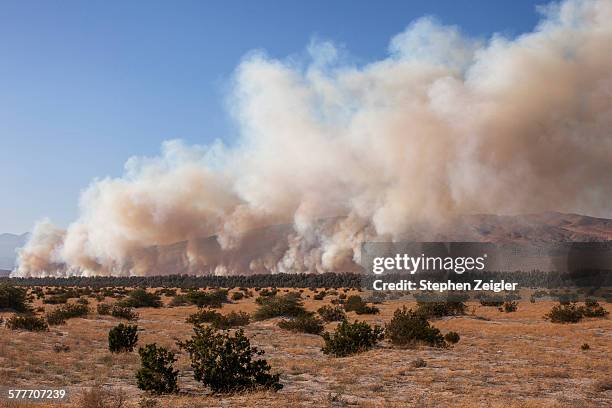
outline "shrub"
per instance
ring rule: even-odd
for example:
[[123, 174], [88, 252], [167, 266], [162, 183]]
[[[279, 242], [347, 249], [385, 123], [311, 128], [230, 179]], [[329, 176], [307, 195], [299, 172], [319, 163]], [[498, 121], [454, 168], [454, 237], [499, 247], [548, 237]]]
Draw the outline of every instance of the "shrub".
[[577, 323], [582, 319], [583, 315], [581, 309], [576, 307], [574, 303], [568, 304], [561, 304], [553, 306], [549, 313], [544, 317], [554, 323]]
[[313, 297], [314, 300], [323, 300], [327, 294], [325, 291], [321, 291], [321, 292], [315, 294]]
[[185, 322], [193, 324], [211, 323], [214, 328], [221, 329], [227, 329], [240, 326], [249, 325], [250, 317], [246, 312], [232, 312], [225, 316], [213, 310], [207, 310], [203, 309], [189, 316]]
[[504, 303], [504, 299], [502, 296], [494, 295], [490, 296], [484, 295], [480, 297], [480, 303], [482, 306], [486, 306], [501, 307]]
[[366, 302], [364, 302], [360, 296], [356, 295], [351, 295], [353, 296], [348, 297], [344, 303], [344, 308], [346, 312], [355, 311], [358, 315], [367, 314], [379, 314], [379, 309], [374, 306], [368, 306]]
[[231, 298], [232, 300], [237, 301], [243, 299], [245, 296], [243, 292], [233, 292]]
[[604, 317], [610, 313], [605, 309], [595, 300], [587, 299], [585, 302], [585, 306], [581, 307], [580, 310], [583, 316], [591, 318], [592, 317]]
[[119, 306], [136, 308], [149, 307], [157, 308], [161, 307], [161, 301], [160, 296], [154, 293], [149, 293], [144, 289], [140, 288], [134, 290], [129, 293], [127, 298], [123, 300], [119, 303]]
[[413, 346], [419, 344], [424, 344], [435, 347], [444, 347], [446, 344], [440, 330], [430, 325], [426, 317], [404, 306], [402, 309], [396, 309], [393, 317], [386, 327], [385, 334], [392, 344], [403, 347], [408, 346]]
[[104, 303], [99, 303], [97, 306], [97, 313], [100, 315], [110, 315], [112, 307], [110, 304]]
[[422, 368], [427, 366], [427, 363], [421, 358], [417, 358], [411, 362], [411, 366], [414, 368]]
[[43, 298], [43, 303], [48, 304], [63, 304], [67, 303], [70, 297], [68, 293], [62, 293], [64, 294], [59, 294], [50, 296], [44, 299]]
[[259, 291], [259, 296], [264, 297], [269, 297], [276, 296], [276, 295], [278, 291], [276, 288], [270, 289], [265, 288]]
[[230, 332], [226, 331], [219, 333], [214, 328], [195, 325], [194, 334], [191, 339], [184, 342], [179, 342], [178, 345], [189, 353], [195, 379], [210, 387], [213, 392], [229, 392], [249, 390], [260, 387], [277, 391], [283, 387], [279, 382], [279, 374], [270, 374], [271, 366], [263, 359], [256, 359], [256, 357], [265, 353], [255, 347], [251, 347], [249, 339], [245, 336], [242, 329], [237, 330], [232, 336]]
[[68, 352], [70, 351], [70, 347], [67, 345], [59, 343], [55, 343], [53, 347], [54, 352], [58, 353], [63, 352]]
[[118, 305], [114, 305], [111, 310], [111, 316], [118, 318], [125, 319], [131, 321], [138, 320], [139, 316], [137, 312], [135, 312], [132, 308]]
[[235, 327], [248, 325], [250, 321], [250, 315], [244, 312], [235, 312], [233, 311], [228, 314], [224, 316], [220, 314], [211, 322], [213, 327], [220, 329], [227, 329]]
[[451, 344], [455, 344], [459, 342], [460, 338], [459, 334], [457, 332], [451, 331], [447, 333], [446, 333], [444, 337], [444, 339], [447, 343]]
[[31, 311], [31, 307], [27, 303], [27, 291], [21, 287], [17, 287], [6, 284], [0, 284], [0, 310], [12, 310], [19, 313], [25, 313]]
[[372, 348], [377, 342], [383, 338], [383, 329], [377, 326], [372, 327], [365, 322], [359, 322], [349, 323], [346, 320], [337, 326], [335, 332], [331, 334], [327, 332], [322, 334], [325, 344], [322, 350], [324, 354], [330, 354], [338, 357], [342, 357], [366, 351]]
[[66, 304], [61, 306], [47, 314], [46, 318], [49, 325], [57, 325], [64, 324], [67, 319], [85, 316], [89, 313], [89, 309], [87, 305], [83, 304]]
[[365, 304], [358, 309], [354, 311], [359, 315], [372, 314], [377, 314], [381, 311], [375, 306], [370, 306], [366, 304]]
[[318, 313], [324, 321], [328, 322], [337, 321], [341, 321], [346, 320], [346, 314], [341, 306], [333, 306], [325, 305], [317, 310]]
[[505, 302], [504, 302], [502, 307], [499, 308], [499, 310], [507, 313], [515, 312], [517, 310], [518, 306], [517, 302], [515, 301], [507, 301]]
[[322, 333], [324, 328], [323, 321], [316, 317], [315, 317], [313, 313], [304, 314], [290, 320], [283, 320], [278, 323], [278, 326], [283, 329], [286, 330], [311, 334], [315, 334], [317, 335]]
[[221, 314], [213, 310], [202, 309], [189, 316], [186, 320], [187, 323], [194, 324], [210, 323], [219, 318]]
[[48, 331], [48, 325], [46, 321], [42, 318], [32, 315], [13, 315], [11, 318], [7, 319], [6, 324], [7, 328], [14, 330], [43, 331]]
[[186, 295], [178, 295], [174, 297], [173, 297], [170, 303], [170, 306], [182, 306], [187, 305], [190, 303]]
[[255, 319], [260, 320], [276, 317], [296, 317], [305, 313], [306, 312], [299, 296], [293, 293], [288, 293], [284, 295], [268, 297], [260, 297], [255, 300], [260, 305], [254, 314]]
[[583, 343], [580, 348], [581, 348], [581, 350], [585, 351], [590, 349], [590, 345], [587, 343]]
[[418, 301], [416, 312], [427, 318], [432, 318], [448, 316], [456, 316], [465, 314], [466, 306], [462, 301], [446, 301], [424, 302]]
[[108, 337], [109, 345], [109, 350], [114, 353], [125, 352], [131, 352], [133, 351], [138, 339], [137, 329], [138, 331], [137, 325], [126, 325], [121, 323], [109, 331]]
[[185, 296], [184, 300], [189, 304], [193, 304], [199, 307], [204, 307], [221, 308], [224, 303], [228, 303], [228, 297], [227, 299], [228, 290], [219, 289], [211, 292], [197, 291], [189, 291]]
[[138, 388], [157, 394], [165, 394], [178, 392], [177, 380], [178, 376], [178, 370], [174, 370], [173, 364], [177, 359], [175, 353], [163, 347], [159, 347], [155, 343], [148, 344], [143, 348], [139, 348], [138, 352], [141, 359], [141, 368], [137, 371], [136, 376]]
[[365, 303], [360, 296], [356, 295], [351, 295], [345, 300], [344, 304], [344, 308], [346, 312], [355, 311], [363, 306]]

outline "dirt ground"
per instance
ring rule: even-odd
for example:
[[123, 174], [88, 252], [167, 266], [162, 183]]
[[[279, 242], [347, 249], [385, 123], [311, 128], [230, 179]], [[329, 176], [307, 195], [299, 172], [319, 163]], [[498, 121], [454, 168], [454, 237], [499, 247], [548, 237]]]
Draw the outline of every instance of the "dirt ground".
[[[194, 380], [187, 356], [183, 353], [178, 361], [180, 394], [176, 396], [152, 398], [138, 390], [134, 374], [139, 366], [138, 353], [112, 354], [108, 351], [107, 333], [119, 320], [109, 316], [100, 316], [95, 313], [95, 301], [91, 300], [92, 313], [86, 318], [71, 319], [64, 325], [51, 327], [49, 332], [37, 333], [0, 328], [0, 388], [6, 396], [6, 389], [65, 388], [71, 400], [60, 404], [11, 402], [0, 397], [0, 407], [166, 407], [291, 407], [306, 406], [337, 407], [351, 406], [366, 407], [612, 407], [612, 323], [611, 319], [586, 319], [576, 324], [553, 324], [542, 318], [556, 302], [550, 301], [519, 301], [518, 312], [506, 313], [475, 303], [468, 303], [468, 315], [431, 321], [444, 333], [454, 330], [462, 337], [458, 344], [446, 349], [423, 347], [415, 349], [398, 349], [383, 341], [373, 350], [346, 358], [329, 357], [321, 352], [323, 341], [320, 336], [287, 332], [277, 327], [278, 319], [253, 322], [244, 329], [252, 343], [263, 350], [274, 371], [280, 373], [284, 388], [278, 392], [258, 392], [233, 395], [214, 395]], [[177, 350], [176, 341], [189, 338], [192, 327], [184, 319], [198, 309], [192, 306], [139, 309], [139, 345], [154, 342]], [[352, 312], [348, 314], [350, 320], [363, 320], [381, 325], [390, 320], [394, 310], [405, 304], [409, 307], [415, 303], [399, 300], [388, 300], [378, 306], [382, 312], [378, 315], [358, 316]], [[253, 297], [224, 305], [222, 313], [239, 310], [251, 313], [257, 308]], [[318, 301], [305, 298], [305, 308], [313, 311], [330, 302], [332, 295]], [[413, 360], [423, 358], [427, 367], [413, 368]], [[68, 345], [68, 352], [54, 352], [55, 344]], [[580, 350], [583, 343], [590, 344], [590, 350]], [[332, 331], [335, 324], [330, 323], [325, 328]], [[1, 313], [5, 319], [11, 314]], [[43, 305], [36, 300], [35, 307]], [[610, 304], [603, 304], [610, 311]]]

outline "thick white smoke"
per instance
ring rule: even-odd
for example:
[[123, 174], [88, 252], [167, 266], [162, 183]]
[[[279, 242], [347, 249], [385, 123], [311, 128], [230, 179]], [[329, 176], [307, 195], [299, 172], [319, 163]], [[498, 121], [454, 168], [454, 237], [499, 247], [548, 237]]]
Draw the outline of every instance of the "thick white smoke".
[[[500, 35], [482, 41], [464, 36], [457, 27], [446, 27], [429, 18], [419, 19], [391, 40], [388, 58], [359, 67], [344, 63], [332, 42], [311, 44], [309, 64], [272, 59], [259, 52], [248, 55], [237, 68], [230, 106], [242, 133], [236, 147], [186, 146], [177, 140], [164, 143], [160, 157], [129, 159], [124, 177], [95, 180], [81, 195], [79, 218], [64, 231], [45, 221], [36, 225], [30, 241], [20, 252], [16, 276], [55, 274], [135, 274], [162, 273], [160, 253], [150, 248], [187, 240], [188, 244], [177, 249], [191, 272], [249, 273], [229, 258], [254, 250], [260, 238], [244, 235], [265, 226], [288, 224], [293, 228], [279, 230], [285, 243], [270, 241], [270, 255], [249, 260], [250, 271], [324, 271], [342, 267], [347, 258], [353, 258], [362, 239], [400, 237], [416, 225], [468, 213], [520, 213], [554, 210], [612, 217], [612, 51], [612, 2], [571, 0], [541, 8], [542, 20], [534, 31], [510, 40]], [[216, 234], [220, 255], [202, 249], [201, 238]]]

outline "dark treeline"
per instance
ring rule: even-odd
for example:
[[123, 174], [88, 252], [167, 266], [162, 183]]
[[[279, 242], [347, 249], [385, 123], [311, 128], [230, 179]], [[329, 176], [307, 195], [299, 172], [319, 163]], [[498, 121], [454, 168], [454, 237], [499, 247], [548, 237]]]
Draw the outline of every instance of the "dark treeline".
[[486, 281], [493, 280], [502, 280], [519, 283], [520, 287], [555, 288], [587, 287], [596, 288], [610, 287], [612, 283], [610, 271], [581, 271], [580, 273], [564, 274], [534, 270], [533, 271], [499, 272], [467, 272], [461, 275], [450, 272], [420, 272], [414, 275], [369, 275], [349, 273], [299, 274], [267, 274], [224, 276], [203, 276], [183, 275], [104, 277], [80, 277], [76, 276], [59, 278], [50, 277], [38, 278], [0, 278], [0, 283], [24, 286], [55, 286], [94, 287], [158, 287], [195, 288], [218, 287], [228, 288], [233, 287], [262, 287], [329, 288], [372, 288], [373, 279], [382, 279], [386, 282], [392, 282], [401, 279], [419, 280], [424, 279], [434, 282], [444, 282], [448, 280], [455, 282], [467, 282], [477, 279]]
[[225, 288], [234, 287], [289, 287], [302, 288], [317, 287], [342, 288], [340, 287], [356, 288], [361, 285], [361, 275], [349, 273], [296, 274], [274, 274], [239, 275], [235, 276], [204, 276], [182, 275], [111, 277], [80, 277], [76, 276], [59, 278], [50, 277], [38, 278], [0, 278], [0, 283], [8, 283], [21, 286], [57, 286], [94, 287], [147, 287], [192, 288], [221, 287]]

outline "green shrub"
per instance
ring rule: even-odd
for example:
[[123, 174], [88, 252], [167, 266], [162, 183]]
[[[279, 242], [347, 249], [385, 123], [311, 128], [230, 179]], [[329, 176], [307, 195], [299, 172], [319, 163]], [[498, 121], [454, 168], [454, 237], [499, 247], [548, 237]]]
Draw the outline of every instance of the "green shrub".
[[48, 313], [46, 317], [47, 321], [49, 325], [57, 325], [64, 324], [67, 319], [86, 316], [89, 312], [89, 307], [85, 304], [65, 304]]
[[140, 288], [134, 290], [129, 293], [127, 298], [121, 301], [118, 305], [124, 307], [130, 307], [137, 308], [150, 307], [157, 308], [161, 307], [161, 301], [160, 296], [154, 293], [149, 293], [144, 289]]
[[48, 331], [48, 325], [45, 320], [34, 315], [14, 315], [8, 319], [7, 318], [6, 324], [7, 328], [14, 330], [41, 331]]
[[255, 300], [260, 305], [254, 314], [254, 318], [257, 320], [262, 320], [277, 317], [296, 317], [306, 312], [299, 296], [293, 293], [288, 293], [284, 295], [267, 297], [260, 297]]
[[125, 319], [129, 321], [133, 321], [138, 320], [139, 316], [137, 312], [132, 309], [131, 307], [127, 307], [118, 305], [114, 305], [111, 310], [111, 316], [122, 319]]
[[581, 307], [580, 309], [584, 317], [592, 318], [599, 317], [604, 317], [610, 313], [605, 309], [595, 300], [587, 299], [585, 302], [585, 306]]
[[244, 391], [259, 388], [264, 388], [276, 391], [282, 388], [278, 374], [270, 374], [271, 366], [263, 359], [256, 359], [256, 357], [265, 353], [255, 347], [251, 347], [249, 339], [245, 336], [242, 329], [237, 330], [233, 335], [227, 331], [219, 333], [213, 328], [196, 325], [194, 329], [194, 334], [190, 340], [178, 343], [178, 345], [189, 353], [195, 379], [210, 387], [213, 392], [229, 392]]
[[444, 347], [446, 344], [440, 330], [430, 325], [430, 324], [425, 316], [410, 309], [406, 309], [405, 305], [402, 309], [396, 309], [390, 322], [386, 325], [385, 332], [386, 338], [390, 340], [392, 344], [403, 347], [423, 344], [435, 347]]
[[44, 299], [43, 298], [43, 303], [48, 304], [66, 304], [70, 298], [70, 296], [67, 292], [62, 294], [52, 295]]
[[502, 296], [496, 295], [483, 295], [481, 296], [480, 297], [480, 304], [483, 306], [501, 307], [504, 303], [504, 299]]
[[383, 329], [378, 326], [372, 327], [365, 322], [358, 322], [350, 323], [344, 321], [336, 327], [335, 332], [331, 334], [327, 332], [322, 334], [325, 344], [322, 350], [324, 354], [330, 354], [337, 357], [342, 357], [366, 351], [372, 348], [377, 342], [383, 338]]
[[250, 317], [246, 312], [232, 312], [224, 316], [224, 315], [213, 310], [202, 309], [187, 318], [186, 322], [192, 324], [196, 324], [211, 323], [214, 328], [221, 329], [228, 329], [234, 327], [249, 325]]
[[370, 314], [378, 314], [380, 310], [376, 307], [367, 305], [367, 303], [363, 301], [361, 297], [357, 295], [353, 295], [348, 297], [344, 303], [344, 308], [346, 312], [354, 311], [357, 315]]
[[278, 323], [278, 326], [283, 329], [286, 330], [311, 334], [321, 334], [324, 328], [323, 321], [316, 317], [315, 317], [313, 313], [307, 313], [294, 318], [290, 320], [283, 320]]
[[504, 302], [502, 307], [499, 308], [499, 310], [507, 313], [515, 312], [517, 310], [518, 306], [517, 302], [515, 301], [507, 301], [505, 302]]
[[188, 304], [192, 304], [200, 307], [204, 307], [221, 308], [224, 303], [228, 303], [228, 299], [227, 297], [228, 291], [223, 289], [219, 289], [211, 292], [199, 291], [195, 291], [193, 290], [186, 293], [183, 298], [175, 297], [173, 301], [184, 301]]
[[568, 304], [561, 304], [553, 306], [549, 313], [544, 317], [554, 323], [577, 323], [582, 319], [583, 315], [582, 310], [573, 303]]
[[195, 324], [210, 323], [219, 318], [222, 315], [214, 310], [202, 309], [191, 315], [186, 319], [186, 323]]
[[270, 289], [264, 288], [259, 291], [259, 296], [264, 297], [269, 297], [276, 296], [276, 295], [278, 291], [276, 288]]
[[138, 388], [156, 394], [166, 394], [178, 392], [177, 380], [178, 376], [178, 370], [174, 370], [173, 364], [177, 359], [174, 353], [163, 347], [159, 347], [155, 343], [148, 344], [143, 348], [139, 348], [138, 352], [141, 359], [141, 368], [137, 371], [136, 376]]
[[231, 298], [233, 301], [237, 301], [243, 299], [245, 296], [246, 295], [242, 292], [233, 292]]
[[444, 337], [444, 339], [447, 343], [451, 344], [455, 344], [459, 342], [460, 338], [459, 334], [457, 332], [451, 331], [447, 333], [446, 333]]
[[321, 291], [321, 292], [315, 294], [313, 297], [314, 300], [323, 300], [327, 294], [325, 291]]
[[19, 313], [25, 313], [31, 311], [31, 307], [27, 303], [27, 292], [24, 288], [12, 286], [7, 284], [0, 284], [0, 310], [12, 310]]
[[323, 320], [327, 322], [340, 321], [346, 320], [346, 314], [344, 310], [341, 306], [334, 306], [327, 305], [320, 307], [317, 311]]
[[420, 314], [427, 318], [433, 318], [449, 316], [465, 315], [466, 306], [462, 301], [441, 301], [427, 302], [417, 301], [417, 306], [416, 313]]
[[136, 325], [126, 325], [121, 323], [109, 331], [108, 337], [109, 345], [109, 350], [114, 353], [125, 352], [132, 352], [138, 340], [137, 327]]
[[213, 327], [219, 329], [227, 329], [235, 327], [243, 326], [248, 325], [250, 321], [250, 315], [244, 312], [235, 312], [233, 311], [226, 315], [217, 314], [219, 315], [211, 322]]
[[110, 304], [104, 303], [99, 303], [97, 306], [97, 313], [100, 315], [110, 315], [112, 307]]

